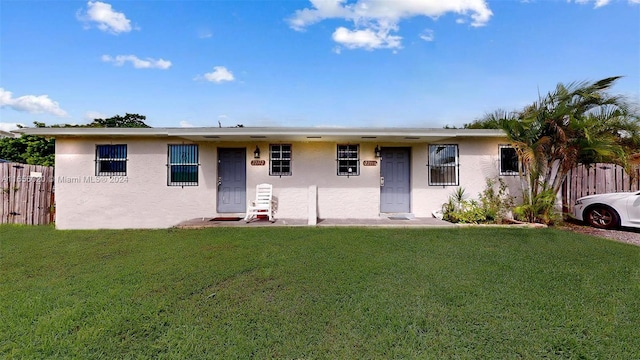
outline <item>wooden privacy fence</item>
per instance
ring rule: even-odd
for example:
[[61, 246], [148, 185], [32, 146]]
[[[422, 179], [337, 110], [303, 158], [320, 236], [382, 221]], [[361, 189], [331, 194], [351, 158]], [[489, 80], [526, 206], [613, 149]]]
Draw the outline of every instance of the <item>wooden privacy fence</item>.
[[52, 208], [53, 200], [54, 168], [50, 167], [12, 163], [0, 163], [0, 224], [5, 223], [39, 225], [53, 222], [53, 212]]
[[611, 164], [598, 163], [589, 165], [580, 165], [570, 171], [563, 185], [562, 190], [563, 212], [572, 212], [576, 200], [583, 196], [613, 192], [634, 191], [640, 190], [640, 166], [636, 166], [629, 175], [621, 166]]

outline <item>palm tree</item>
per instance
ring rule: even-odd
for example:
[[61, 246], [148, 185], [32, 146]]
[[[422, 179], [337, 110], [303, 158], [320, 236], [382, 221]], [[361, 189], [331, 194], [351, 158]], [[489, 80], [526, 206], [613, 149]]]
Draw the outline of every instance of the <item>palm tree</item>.
[[622, 96], [609, 95], [607, 91], [621, 77], [610, 77], [594, 82], [577, 82], [566, 85], [558, 84], [554, 90], [520, 111], [508, 113], [504, 111], [498, 111], [466, 126], [472, 128], [496, 124], [505, 131], [516, 150], [522, 165], [520, 172], [524, 204], [529, 206], [529, 220], [548, 221], [546, 212], [552, 210], [557, 195], [568, 172], [578, 164], [591, 164], [599, 162], [617, 163], [628, 169], [630, 155], [640, 150], [640, 116], [637, 109]]

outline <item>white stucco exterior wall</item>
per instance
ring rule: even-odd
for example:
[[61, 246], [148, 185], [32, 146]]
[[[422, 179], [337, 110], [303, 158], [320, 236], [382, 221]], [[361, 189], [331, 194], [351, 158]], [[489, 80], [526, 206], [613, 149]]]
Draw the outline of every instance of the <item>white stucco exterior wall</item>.
[[[469, 199], [478, 199], [478, 195], [486, 188], [486, 179], [495, 179], [500, 178], [508, 185], [510, 193], [515, 196], [519, 196], [519, 180], [517, 176], [500, 176], [499, 144], [506, 144], [505, 139], [493, 138], [476, 138], [459, 141], [451, 141], [435, 142], [431, 144], [458, 144], [459, 157], [459, 187], [463, 188]], [[413, 152], [415, 157], [413, 162], [414, 176], [412, 177], [414, 194], [412, 198], [414, 206], [413, 210], [416, 216], [431, 216], [432, 212], [441, 208], [458, 186], [444, 186], [438, 185], [428, 186], [428, 148], [430, 144], [426, 144], [418, 151]]]
[[[319, 218], [376, 218], [380, 216], [380, 162], [375, 166], [363, 166], [363, 160], [375, 160], [374, 147], [411, 147], [411, 212], [417, 217], [430, 217], [433, 210], [440, 208], [457, 186], [428, 186], [428, 143], [360, 143], [360, 176], [336, 176], [336, 142], [282, 142], [292, 145], [292, 176], [269, 176], [269, 144], [278, 142], [199, 142], [199, 182], [197, 186], [167, 186], [167, 144], [191, 143], [180, 139], [128, 137], [74, 138], [61, 137], [56, 140], [56, 226], [60, 229], [139, 228], [167, 228], [185, 220], [230, 215], [217, 213], [217, 160], [218, 148], [246, 148], [247, 201], [255, 197], [255, 185], [262, 183], [272, 183], [278, 206], [276, 218], [309, 219], [309, 186], [317, 186], [317, 214]], [[497, 178], [499, 166], [499, 144], [505, 141], [498, 138], [476, 138], [439, 142], [445, 144], [459, 144], [460, 184], [469, 196], [474, 198], [485, 188], [485, 178]], [[95, 177], [95, 153], [97, 144], [127, 144], [127, 177]], [[260, 147], [265, 166], [252, 166], [251, 162], [256, 144]], [[503, 177], [517, 186], [517, 177]]]
[[[167, 186], [167, 145], [182, 142], [167, 140], [114, 138], [110, 139], [69, 139], [63, 138], [56, 141], [56, 188], [55, 192], [56, 206], [56, 227], [62, 229], [115, 228], [161, 228], [168, 227], [187, 218], [210, 216], [203, 210], [211, 207], [215, 202], [208, 194], [215, 191], [217, 179], [214, 168], [200, 166], [198, 186]], [[115, 177], [95, 176], [95, 153], [97, 144], [127, 144], [128, 161], [126, 177]], [[199, 154], [201, 164], [216, 163], [214, 147], [206, 143], [200, 145]]]

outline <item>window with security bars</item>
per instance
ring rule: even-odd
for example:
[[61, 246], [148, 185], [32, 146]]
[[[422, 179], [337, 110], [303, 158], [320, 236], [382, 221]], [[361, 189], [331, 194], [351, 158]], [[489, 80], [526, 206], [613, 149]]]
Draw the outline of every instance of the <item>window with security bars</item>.
[[500, 145], [499, 149], [500, 153], [500, 175], [518, 175], [519, 171], [519, 160], [515, 148], [509, 145]]
[[199, 166], [198, 159], [198, 145], [192, 144], [182, 144], [178, 145], [168, 145], [168, 186], [198, 186], [198, 170]]
[[355, 176], [359, 175], [359, 145], [337, 145], [337, 175], [342, 176]]
[[459, 174], [458, 151], [458, 145], [441, 144], [437, 145], [429, 145], [429, 185], [455, 186], [459, 185]]
[[292, 163], [291, 162], [292, 148], [291, 144], [270, 144], [270, 176], [290, 176], [292, 173], [291, 167]]
[[96, 176], [126, 176], [127, 152], [127, 145], [123, 144], [113, 145], [96, 145]]

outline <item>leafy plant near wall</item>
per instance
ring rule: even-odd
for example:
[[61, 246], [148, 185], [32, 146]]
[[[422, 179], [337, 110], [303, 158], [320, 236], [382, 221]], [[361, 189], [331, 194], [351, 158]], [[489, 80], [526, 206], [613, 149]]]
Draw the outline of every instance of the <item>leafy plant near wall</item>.
[[472, 223], [476, 224], [485, 223], [501, 223], [507, 218], [513, 207], [513, 198], [508, 194], [506, 185], [502, 179], [495, 180], [491, 179], [487, 179], [485, 188], [479, 195], [479, 201], [471, 199], [467, 200], [464, 188], [459, 187], [451, 194], [447, 203], [443, 204], [443, 219], [450, 222], [457, 223]]
[[561, 220], [561, 215], [557, 212], [555, 207], [556, 195], [553, 189], [546, 189], [529, 199], [526, 193], [523, 204], [514, 209], [514, 215], [517, 220], [541, 223], [551, 225], [560, 220]]
[[514, 206], [514, 198], [509, 195], [506, 183], [500, 178], [496, 180], [486, 178], [486, 186], [482, 193], [480, 193], [479, 198], [486, 215], [488, 222], [502, 223], [504, 219], [508, 218], [509, 215]]
[[443, 219], [450, 222], [457, 223], [482, 223], [486, 221], [486, 217], [478, 202], [474, 200], [466, 200], [465, 188], [458, 187], [449, 198], [448, 202], [443, 205]]

